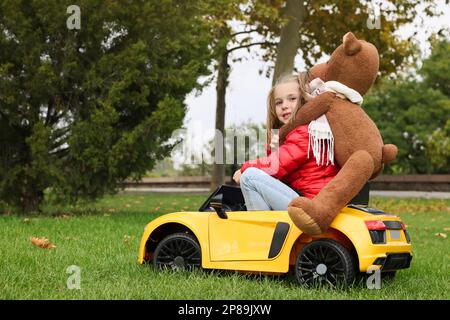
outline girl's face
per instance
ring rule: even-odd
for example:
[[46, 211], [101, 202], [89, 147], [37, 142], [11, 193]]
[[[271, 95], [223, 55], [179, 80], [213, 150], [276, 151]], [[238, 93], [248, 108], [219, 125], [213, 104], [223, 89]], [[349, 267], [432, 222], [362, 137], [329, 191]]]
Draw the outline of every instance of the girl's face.
[[277, 117], [283, 124], [287, 123], [292, 113], [296, 107], [299, 101], [300, 97], [299, 86], [297, 82], [289, 82], [285, 83], [279, 84], [275, 87], [274, 93], [275, 109]]

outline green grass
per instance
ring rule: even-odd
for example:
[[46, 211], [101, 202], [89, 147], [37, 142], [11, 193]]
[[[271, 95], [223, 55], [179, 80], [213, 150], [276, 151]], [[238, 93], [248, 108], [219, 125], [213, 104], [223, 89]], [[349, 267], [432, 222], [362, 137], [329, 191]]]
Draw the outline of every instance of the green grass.
[[[196, 210], [205, 199], [205, 195], [130, 194], [122, 194], [115, 196], [107, 197], [94, 204], [70, 207], [45, 206], [45, 216], [21, 216], [11, 213], [0, 217], [0, 299], [449, 299], [450, 279], [450, 252], [449, 239], [434, 235], [442, 232], [450, 237], [450, 200], [391, 199], [373, 198], [371, 205], [399, 215], [408, 226], [413, 242], [414, 258], [410, 269], [399, 271], [393, 281], [383, 282], [380, 290], [369, 290], [363, 283], [346, 290], [318, 289], [308, 290], [298, 286], [293, 278], [285, 277], [251, 276], [234, 273], [200, 272], [188, 273], [157, 272], [150, 266], [136, 264], [140, 237], [147, 222], [161, 214], [181, 210]], [[81, 271], [81, 290], [69, 290], [66, 283], [70, 274], [65, 271], [72, 265], [79, 266]], [[29, 239], [33, 236], [47, 238], [57, 246], [53, 250], [42, 249], [31, 244]]]

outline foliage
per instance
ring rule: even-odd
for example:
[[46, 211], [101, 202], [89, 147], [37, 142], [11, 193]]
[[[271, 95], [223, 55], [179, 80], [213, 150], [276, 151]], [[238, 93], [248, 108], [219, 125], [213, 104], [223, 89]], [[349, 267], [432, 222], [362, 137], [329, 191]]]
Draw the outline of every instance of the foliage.
[[431, 163], [436, 170], [442, 171], [442, 173], [448, 173], [450, 166], [450, 119], [448, 119], [443, 128], [437, 128], [432, 134], [427, 142], [426, 147]]
[[[230, 125], [225, 131], [224, 155], [225, 169], [225, 176], [232, 177], [235, 171], [240, 168], [245, 161], [253, 160], [260, 156], [266, 156], [265, 142], [266, 138], [265, 133], [265, 128], [260, 124], [248, 122], [240, 125]], [[215, 156], [214, 139], [209, 142], [209, 148], [213, 157]]]
[[196, 165], [190, 164], [185, 164], [181, 165], [181, 169], [177, 172], [179, 176], [211, 176], [212, 170], [212, 165], [205, 162]]
[[[224, 147], [225, 151], [225, 175], [231, 177], [234, 173], [242, 164], [245, 161], [256, 159], [258, 155], [262, 156], [266, 156], [265, 141], [265, 129], [263, 125], [250, 122], [245, 122], [239, 125], [232, 125], [226, 128], [225, 143]], [[153, 171], [147, 174], [148, 177], [177, 176], [210, 176], [212, 173], [212, 160], [215, 156], [214, 139], [211, 139], [204, 147], [203, 156], [211, 155], [209, 159], [205, 159], [199, 164], [181, 164], [181, 168], [177, 170], [173, 169], [173, 162], [171, 158], [166, 158], [157, 162]]]
[[420, 73], [424, 78], [424, 84], [436, 90], [438, 90], [450, 98], [450, 39], [435, 37], [432, 40], [432, 50], [433, 54], [427, 59], [424, 62]]
[[154, 167], [145, 174], [145, 177], [157, 178], [158, 177], [168, 177], [177, 176], [177, 172], [174, 168], [174, 164], [171, 158], [165, 158], [156, 162]]
[[0, 107], [0, 198], [29, 210], [35, 209], [42, 200], [44, 190], [50, 186], [62, 197], [74, 200], [80, 197], [94, 198], [115, 190], [119, 182], [130, 176], [139, 177], [170, 152], [171, 146], [165, 143], [173, 131], [181, 126], [186, 110], [184, 98], [194, 88], [199, 88], [198, 77], [209, 73], [208, 68], [211, 58], [209, 47], [211, 40], [208, 22], [204, 20], [203, 1], [156, 0], [146, 1], [114, 1], [86, 0], [77, 2], [81, 10], [81, 29], [69, 30], [66, 26], [68, 1], [30, 1], [13, 0], [0, 2]]
[[[371, 1], [353, 1], [341, 0], [335, 1], [317, 0], [303, 3], [303, 16], [298, 35], [300, 39], [298, 50], [307, 67], [315, 64], [322, 56], [331, 54], [337, 46], [342, 43], [342, 36], [350, 30], [358, 37], [372, 43], [377, 47], [380, 54], [380, 75], [390, 75], [412, 63], [417, 57], [414, 48], [416, 43], [414, 37], [407, 39], [400, 38], [395, 32], [402, 26], [414, 21], [419, 7], [425, 17], [432, 17], [440, 14], [435, 0], [393, 0], [380, 2], [380, 15], [376, 17], [371, 7], [375, 3]], [[273, 23], [271, 27], [273, 32], [278, 35], [287, 22], [291, 13], [283, 15], [282, 11], [283, 7], [279, 7], [278, 25]], [[265, 61], [276, 61], [280, 59], [290, 59], [295, 57], [279, 57], [273, 47], [264, 54]], [[270, 65], [266, 75], [269, 76], [271, 69]], [[273, 5], [279, 5], [276, 0]]]

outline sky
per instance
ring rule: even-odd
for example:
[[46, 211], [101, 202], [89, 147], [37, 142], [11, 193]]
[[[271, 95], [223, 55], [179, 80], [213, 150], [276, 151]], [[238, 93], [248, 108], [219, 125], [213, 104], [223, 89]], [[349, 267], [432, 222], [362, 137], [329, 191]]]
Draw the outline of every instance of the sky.
[[[240, 50], [233, 57], [245, 57], [241, 62], [231, 63], [231, 70], [226, 97], [225, 127], [232, 125], [239, 125], [250, 122], [255, 123], [265, 123], [267, 106], [266, 101], [271, 85], [271, 78], [265, 78], [268, 63], [255, 56], [255, 50], [250, 54], [245, 50]], [[216, 98], [215, 80], [197, 96], [193, 93], [189, 94], [185, 101], [187, 105], [187, 113], [184, 121], [184, 125], [193, 140], [203, 144], [210, 140], [214, 137]], [[442, 16], [433, 18], [425, 18], [423, 13], [419, 8], [415, 21], [410, 25], [402, 27], [397, 33], [401, 38], [407, 38], [416, 31], [418, 32], [416, 36], [422, 50], [423, 58], [430, 54], [430, 48], [427, 39], [430, 34], [438, 31], [442, 28], [449, 28], [450, 16], [450, 5], [446, 5], [444, 0], [439, 0], [437, 8], [444, 12]], [[295, 65], [298, 70], [304, 70], [304, 64], [300, 56], [296, 56]], [[413, 26], [423, 20], [423, 27], [419, 28]], [[325, 62], [328, 57], [324, 57], [319, 62]], [[264, 70], [263, 74], [259, 74], [260, 69]]]

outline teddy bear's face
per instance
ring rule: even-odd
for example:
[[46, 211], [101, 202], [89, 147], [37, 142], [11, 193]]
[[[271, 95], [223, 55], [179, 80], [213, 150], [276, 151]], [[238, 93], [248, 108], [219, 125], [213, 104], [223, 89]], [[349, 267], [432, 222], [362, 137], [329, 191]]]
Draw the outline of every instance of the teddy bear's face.
[[370, 43], [362, 40], [359, 40], [350, 32], [343, 37], [343, 43], [335, 50], [326, 64], [319, 64], [314, 66], [310, 69], [311, 79], [319, 77], [325, 81], [338, 81], [357, 91], [362, 95], [366, 93], [372, 85], [377, 75], [379, 66], [379, 56], [376, 47]]

